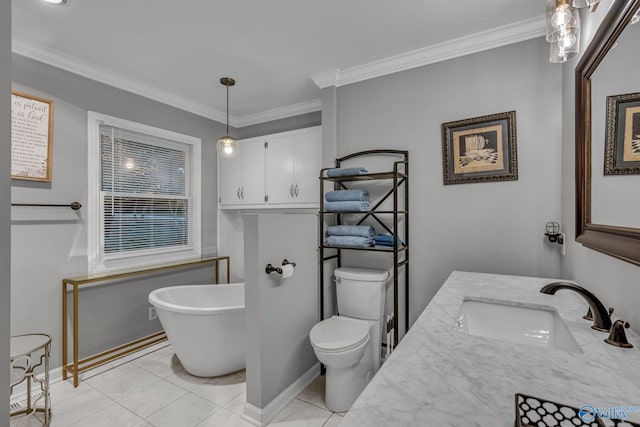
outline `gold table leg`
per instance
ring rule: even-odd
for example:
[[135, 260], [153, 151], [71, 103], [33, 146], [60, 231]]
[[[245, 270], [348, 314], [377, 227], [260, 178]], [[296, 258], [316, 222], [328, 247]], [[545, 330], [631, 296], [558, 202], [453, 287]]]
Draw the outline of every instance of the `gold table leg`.
[[78, 370], [78, 285], [74, 283], [73, 288], [73, 377], [74, 387], [77, 387], [79, 383]]
[[65, 380], [68, 378], [67, 373], [67, 319], [66, 321], [67, 313], [67, 300], [66, 289], [67, 287], [65, 279], [62, 282], [62, 347], [63, 351], [62, 358], [62, 379]]

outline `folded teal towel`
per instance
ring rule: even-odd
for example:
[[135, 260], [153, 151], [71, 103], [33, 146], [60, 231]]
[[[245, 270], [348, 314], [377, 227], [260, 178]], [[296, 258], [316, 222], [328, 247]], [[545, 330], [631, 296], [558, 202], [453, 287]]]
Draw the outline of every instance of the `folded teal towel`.
[[324, 207], [325, 211], [330, 212], [366, 212], [369, 210], [370, 206], [369, 202], [363, 201], [338, 201], [334, 202], [325, 202]]
[[365, 190], [340, 190], [336, 191], [331, 191], [326, 193], [325, 196], [326, 201], [332, 202], [339, 201], [369, 201], [369, 192]]
[[[375, 245], [375, 246], [392, 247], [394, 246], [393, 242], [382, 242], [374, 241]], [[398, 247], [400, 247], [404, 245], [402, 242], [399, 242]]]
[[366, 247], [373, 246], [373, 239], [364, 237], [350, 236], [329, 236], [327, 239], [327, 244], [333, 246], [353, 246]]
[[335, 168], [327, 170], [327, 176], [330, 177], [348, 176], [355, 175], [359, 175], [368, 173], [367, 169], [363, 167], [350, 167], [348, 168]]
[[361, 237], [372, 238], [375, 232], [374, 228], [371, 226], [359, 226], [342, 225], [338, 226], [332, 226], [327, 228], [327, 234], [331, 236], [356, 236]]
[[[385, 246], [393, 246], [394, 244], [394, 239], [392, 235], [390, 234], [378, 234], [373, 237], [376, 245]], [[398, 241], [398, 245], [404, 245], [404, 243], [401, 239], [397, 239]]]

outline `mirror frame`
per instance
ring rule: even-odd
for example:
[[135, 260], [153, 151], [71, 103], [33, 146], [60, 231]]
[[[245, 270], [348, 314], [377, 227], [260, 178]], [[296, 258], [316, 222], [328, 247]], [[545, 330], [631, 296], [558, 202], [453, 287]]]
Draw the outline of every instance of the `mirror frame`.
[[591, 222], [591, 146], [592, 139], [591, 130], [591, 76], [628, 24], [640, 5], [640, 0], [614, 0], [611, 7], [575, 69], [575, 95], [576, 193], [576, 240], [587, 247], [640, 266], [640, 228], [624, 227], [612, 225], [595, 224]]

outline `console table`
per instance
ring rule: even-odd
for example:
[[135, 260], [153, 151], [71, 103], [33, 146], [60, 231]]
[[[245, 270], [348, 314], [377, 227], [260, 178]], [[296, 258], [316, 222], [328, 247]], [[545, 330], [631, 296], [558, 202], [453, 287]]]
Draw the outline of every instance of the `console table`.
[[[225, 261], [227, 282], [229, 283], [230, 271], [229, 256], [206, 258], [152, 266], [139, 269], [132, 269], [101, 273], [62, 279], [62, 379], [67, 380], [69, 373], [73, 375], [74, 388], [79, 385], [79, 373], [162, 341], [167, 340], [164, 330], [79, 360], [79, 346], [78, 331], [79, 327], [78, 304], [78, 292], [80, 286], [98, 282], [115, 280], [130, 277], [211, 263], [215, 265], [215, 284], [219, 283], [219, 261]], [[68, 346], [67, 319], [67, 293], [72, 285], [73, 301], [73, 323], [72, 327], [73, 341], [73, 362], [69, 364], [67, 360]]]

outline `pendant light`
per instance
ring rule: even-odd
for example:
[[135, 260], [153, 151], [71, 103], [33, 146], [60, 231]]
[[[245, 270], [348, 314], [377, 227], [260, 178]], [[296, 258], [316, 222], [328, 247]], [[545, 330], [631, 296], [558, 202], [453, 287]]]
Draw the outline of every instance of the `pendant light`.
[[550, 53], [549, 60], [553, 63], [561, 63], [573, 58], [579, 53], [580, 37], [580, 18], [577, 10], [571, 7], [570, 0], [547, 0], [546, 5], [546, 39], [550, 44]]
[[229, 131], [229, 87], [235, 85], [235, 80], [229, 77], [224, 77], [220, 79], [220, 83], [224, 86], [226, 86], [227, 96], [227, 114], [226, 131], [226, 135], [218, 140], [216, 145], [217, 151], [220, 156], [224, 158], [232, 158], [236, 156], [239, 151], [239, 144], [234, 138], [230, 136]]

